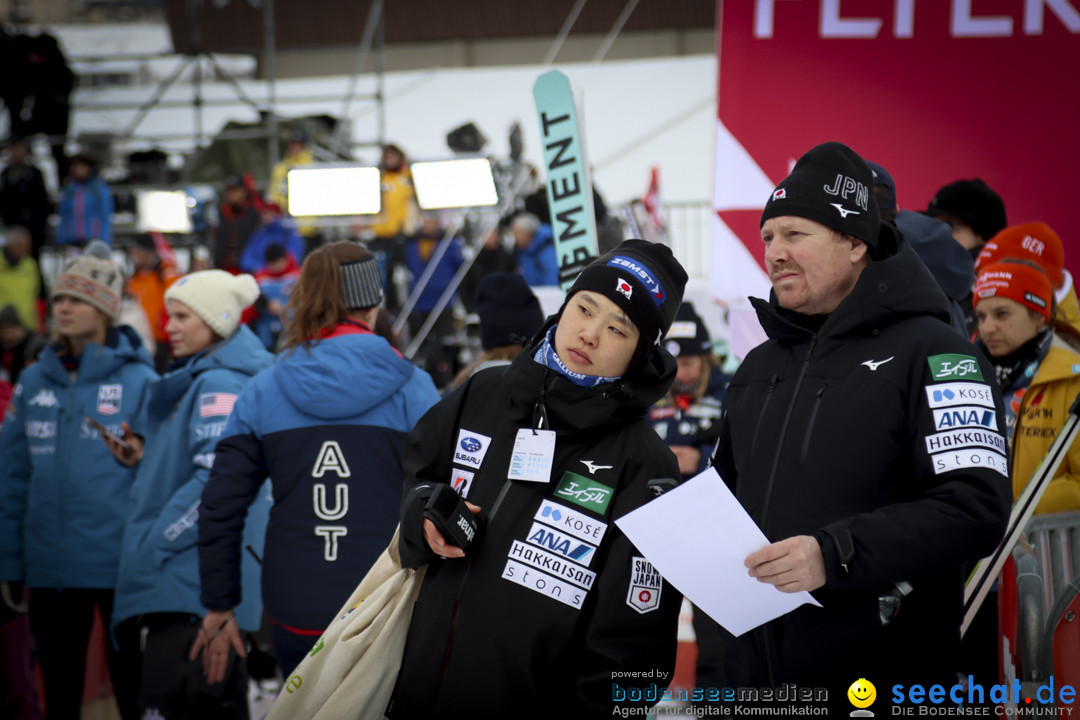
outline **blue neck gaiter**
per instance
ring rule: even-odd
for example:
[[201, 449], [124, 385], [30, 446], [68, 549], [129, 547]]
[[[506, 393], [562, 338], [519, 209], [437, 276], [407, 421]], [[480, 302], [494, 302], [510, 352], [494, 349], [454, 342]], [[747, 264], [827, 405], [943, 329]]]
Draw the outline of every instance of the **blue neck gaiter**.
[[590, 376], [575, 372], [566, 367], [556, 353], [553, 342], [556, 326], [552, 326], [537, 350], [533, 357], [534, 361], [559, 373], [575, 384], [582, 387], [593, 387], [617, 380], [620, 376], [612, 377]]

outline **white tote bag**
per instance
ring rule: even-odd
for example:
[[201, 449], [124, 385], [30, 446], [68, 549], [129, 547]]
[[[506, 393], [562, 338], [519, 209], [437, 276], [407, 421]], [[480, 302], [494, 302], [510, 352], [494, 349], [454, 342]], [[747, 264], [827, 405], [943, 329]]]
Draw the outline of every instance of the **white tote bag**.
[[389, 545], [363, 579], [313, 648], [286, 681], [266, 720], [335, 720], [344, 719], [381, 720], [391, 697], [400, 667], [413, 608], [421, 586], [426, 566], [418, 569], [402, 569], [398, 552], [399, 529]]

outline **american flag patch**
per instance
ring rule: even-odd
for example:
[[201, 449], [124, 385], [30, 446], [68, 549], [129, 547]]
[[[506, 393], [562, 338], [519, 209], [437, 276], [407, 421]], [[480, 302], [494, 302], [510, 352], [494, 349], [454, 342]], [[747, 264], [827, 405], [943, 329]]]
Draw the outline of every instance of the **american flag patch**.
[[199, 402], [199, 417], [226, 416], [230, 415], [237, 398], [237, 394], [225, 393], [209, 393], [200, 395]]

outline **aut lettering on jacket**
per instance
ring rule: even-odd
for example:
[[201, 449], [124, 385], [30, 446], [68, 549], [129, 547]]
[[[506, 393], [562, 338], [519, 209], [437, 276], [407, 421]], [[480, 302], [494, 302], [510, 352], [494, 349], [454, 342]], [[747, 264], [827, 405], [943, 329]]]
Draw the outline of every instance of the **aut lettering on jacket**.
[[[347, 514], [349, 509], [349, 486], [345, 483], [335, 483], [334, 488], [334, 504], [332, 508], [328, 503], [326, 482], [314, 482], [313, 487], [313, 509], [317, 518], [324, 521], [333, 522], [342, 520]], [[325, 441], [320, 449], [312, 469], [311, 474], [313, 480], [321, 479], [328, 473], [333, 473], [343, 480], [352, 476], [344, 454], [336, 441]], [[329, 525], [317, 524], [313, 532], [324, 540], [324, 560], [331, 562], [336, 561], [338, 556], [338, 539], [349, 534], [345, 525]]]

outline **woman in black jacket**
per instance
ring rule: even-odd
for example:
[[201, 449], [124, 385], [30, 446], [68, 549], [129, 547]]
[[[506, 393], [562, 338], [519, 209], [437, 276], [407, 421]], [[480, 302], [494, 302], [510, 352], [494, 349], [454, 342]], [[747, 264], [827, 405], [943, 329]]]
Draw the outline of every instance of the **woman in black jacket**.
[[[405, 452], [405, 495], [402, 508], [401, 553], [405, 566], [429, 565], [413, 616], [390, 716], [397, 718], [440, 717], [566, 717], [607, 715], [635, 700], [652, 704], [669, 682], [675, 656], [677, 616], [681, 600], [612, 522], [651, 499], [649, 480], [678, 477], [677, 461], [644, 419], [649, 407], [665, 394], [675, 375], [675, 360], [658, 344], [679, 306], [687, 275], [666, 247], [631, 239], [590, 265], [575, 282], [560, 313], [549, 320], [531, 346], [509, 366], [482, 371], [428, 412], [410, 435]], [[438, 485], [450, 483], [479, 519], [479, 530], [466, 551], [450, 543], [423, 511]]]

